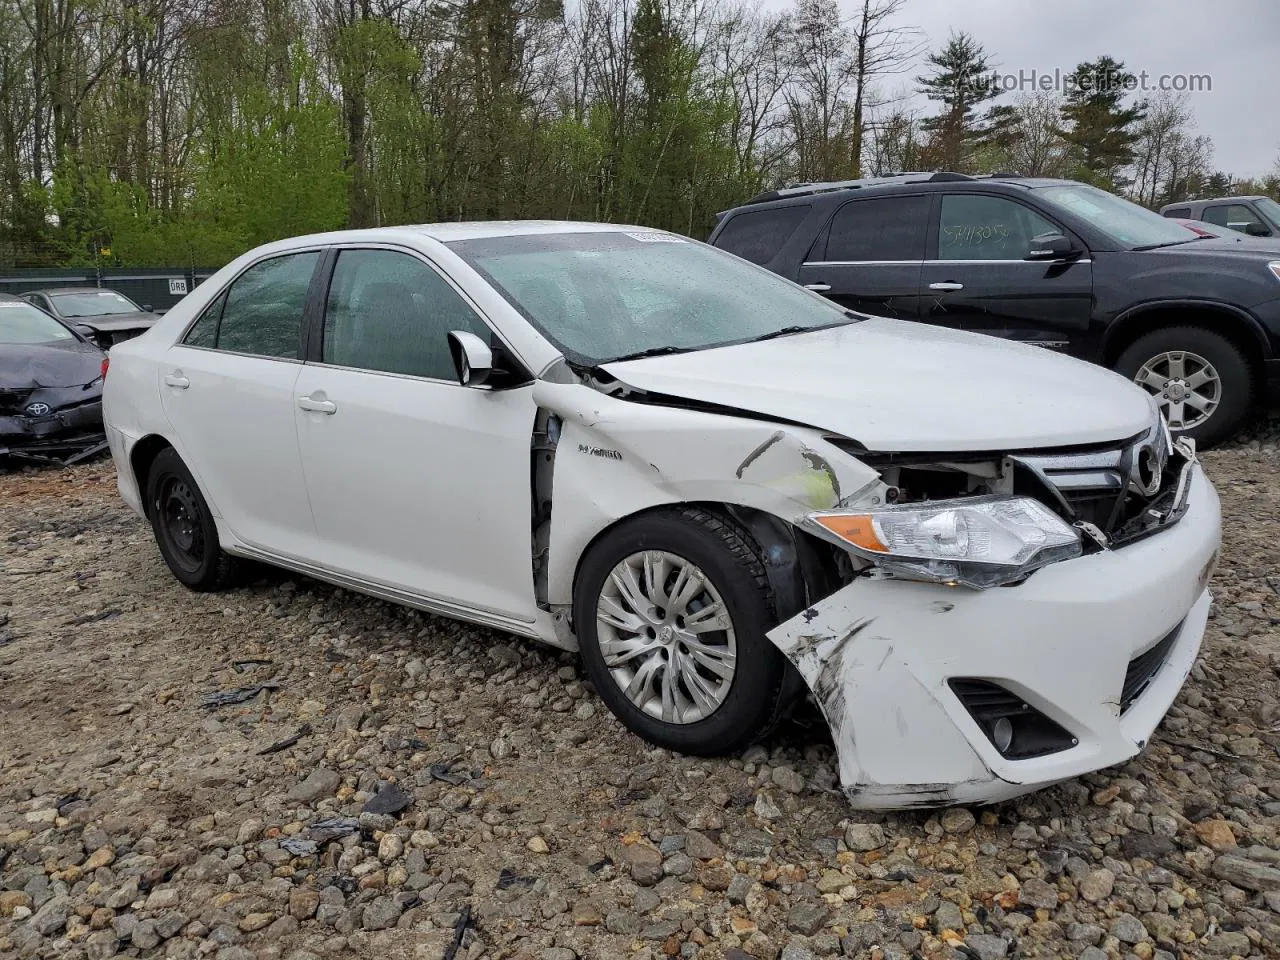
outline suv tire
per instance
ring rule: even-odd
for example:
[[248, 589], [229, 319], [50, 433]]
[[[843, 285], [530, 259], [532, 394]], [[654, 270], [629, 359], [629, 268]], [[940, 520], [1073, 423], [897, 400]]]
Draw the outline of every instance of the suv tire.
[[[698, 507], [657, 511], [623, 521], [595, 542], [582, 559], [575, 588], [574, 621], [586, 673], [606, 704], [628, 729], [654, 744], [686, 754], [715, 755], [735, 752], [767, 734], [784, 715], [787, 659], [764, 635], [776, 622], [774, 597], [757, 547], [746, 532], [726, 518]], [[724, 612], [701, 623], [696, 631], [686, 630], [686, 614], [692, 624], [718, 606]], [[667, 718], [666, 681], [672, 682], [672, 717]], [[710, 629], [712, 619], [725, 623], [728, 629]], [[615, 623], [626, 622], [632, 629], [601, 622], [602, 617]], [[731, 662], [731, 676], [721, 674]]]
[[215, 522], [207, 504], [188, 468], [173, 448], [167, 448], [157, 455], [148, 474], [146, 496], [147, 510], [159, 550], [174, 576], [187, 587], [198, 592], [210, 592], [224, 589], [234, 584], [240, 567], [237, 560], [221, 550]]
[[[1133, 380], [1155, 395], [1170, 422], [1171, 433], [1192, 437], [1200, 447], [1207, 448], [1231, 436], [1248, 414], [1253, 402], [1254, 384], [1249, 362], [1239, 347], [1221, 335], [1202, 327], [1180, 326], [1156, 330], [1141, 337], [1123, 351], [1115, 364], [1116, 371]], [[1213, 404], [1208, 416], [1202, 416], [1202, 405], [1207, 400]]]

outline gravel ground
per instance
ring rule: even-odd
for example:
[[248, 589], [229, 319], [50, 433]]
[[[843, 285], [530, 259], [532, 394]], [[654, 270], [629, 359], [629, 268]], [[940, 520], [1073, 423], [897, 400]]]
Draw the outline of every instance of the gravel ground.
[[[992, 809], [858, 815], [832, 789], [835, 757], [822, 725], [801, 718], [737, 759], [689, 759], [647, 747], [608, 716], [568, 655], [275, 572], [227, 595], [185, 592], [164, 569], [147, 528], [119, 503], [109, 462], [0, 477], [0, 957], [431, 958], [804, 958], [821, 957], [1280, 957], [1280, 444], [1275, 423], [1205, 458], [1226, 510], [1226, 542], [1203, 659], [1146, 754], [1125, 765]], [[235, 691], [240, 702], [211, 702], [208, 695]]]

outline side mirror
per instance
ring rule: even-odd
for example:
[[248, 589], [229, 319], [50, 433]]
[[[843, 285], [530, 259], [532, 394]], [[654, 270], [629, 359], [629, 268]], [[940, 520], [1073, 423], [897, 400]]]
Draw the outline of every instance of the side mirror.
[[459, 383], [464, 386], [482, 386], [494, 371], [493, 350], [481, 339], [471, 332], [455, 330], [448, 333], [448, 339], [450, 351]]
[[1030, 260], [1058, 260], [1067, 258], [1077, 252], [1071, 240], [1063, 234], [1057, 233], [1045, 233], [1032, 238], [1029, 248], [1023, 259]]
[[1265, 237], [1271, 235], [1271, 231], [1261, 223], [1254, 221], [1245, 224], [1244, 231], [1247, 235], [1255, 237]]

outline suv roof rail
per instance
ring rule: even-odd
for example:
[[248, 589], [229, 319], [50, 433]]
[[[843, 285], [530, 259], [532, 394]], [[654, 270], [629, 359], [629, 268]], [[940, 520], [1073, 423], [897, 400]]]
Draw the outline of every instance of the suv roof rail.
[[[894, 173], [878, 177], [833, 181], [797, 183], [764, 192], [742, 204], [748, 205], [792, 197], [810, 195], [846, 189], [856, 189], [881, 185], [938, 182], [959, 182], [976, 180], [980, 178], [960, 173], [915, 171]], [[992, 174], [996, 177], [1016, 177], [1016, 174]]]

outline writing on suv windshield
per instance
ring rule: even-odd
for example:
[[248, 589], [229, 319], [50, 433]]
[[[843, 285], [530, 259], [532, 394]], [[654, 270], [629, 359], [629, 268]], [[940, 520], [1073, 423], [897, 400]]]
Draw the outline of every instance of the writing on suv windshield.
[[477, 239], [453, 242], [450, 247], [490, 281], [545, 336], [572, 360], [592, 364], [615, 360], [708, 348], [849, 323], [853, 318], [840, 307], [743, 260], [700, 243], [656, 231], [609, 231]]

